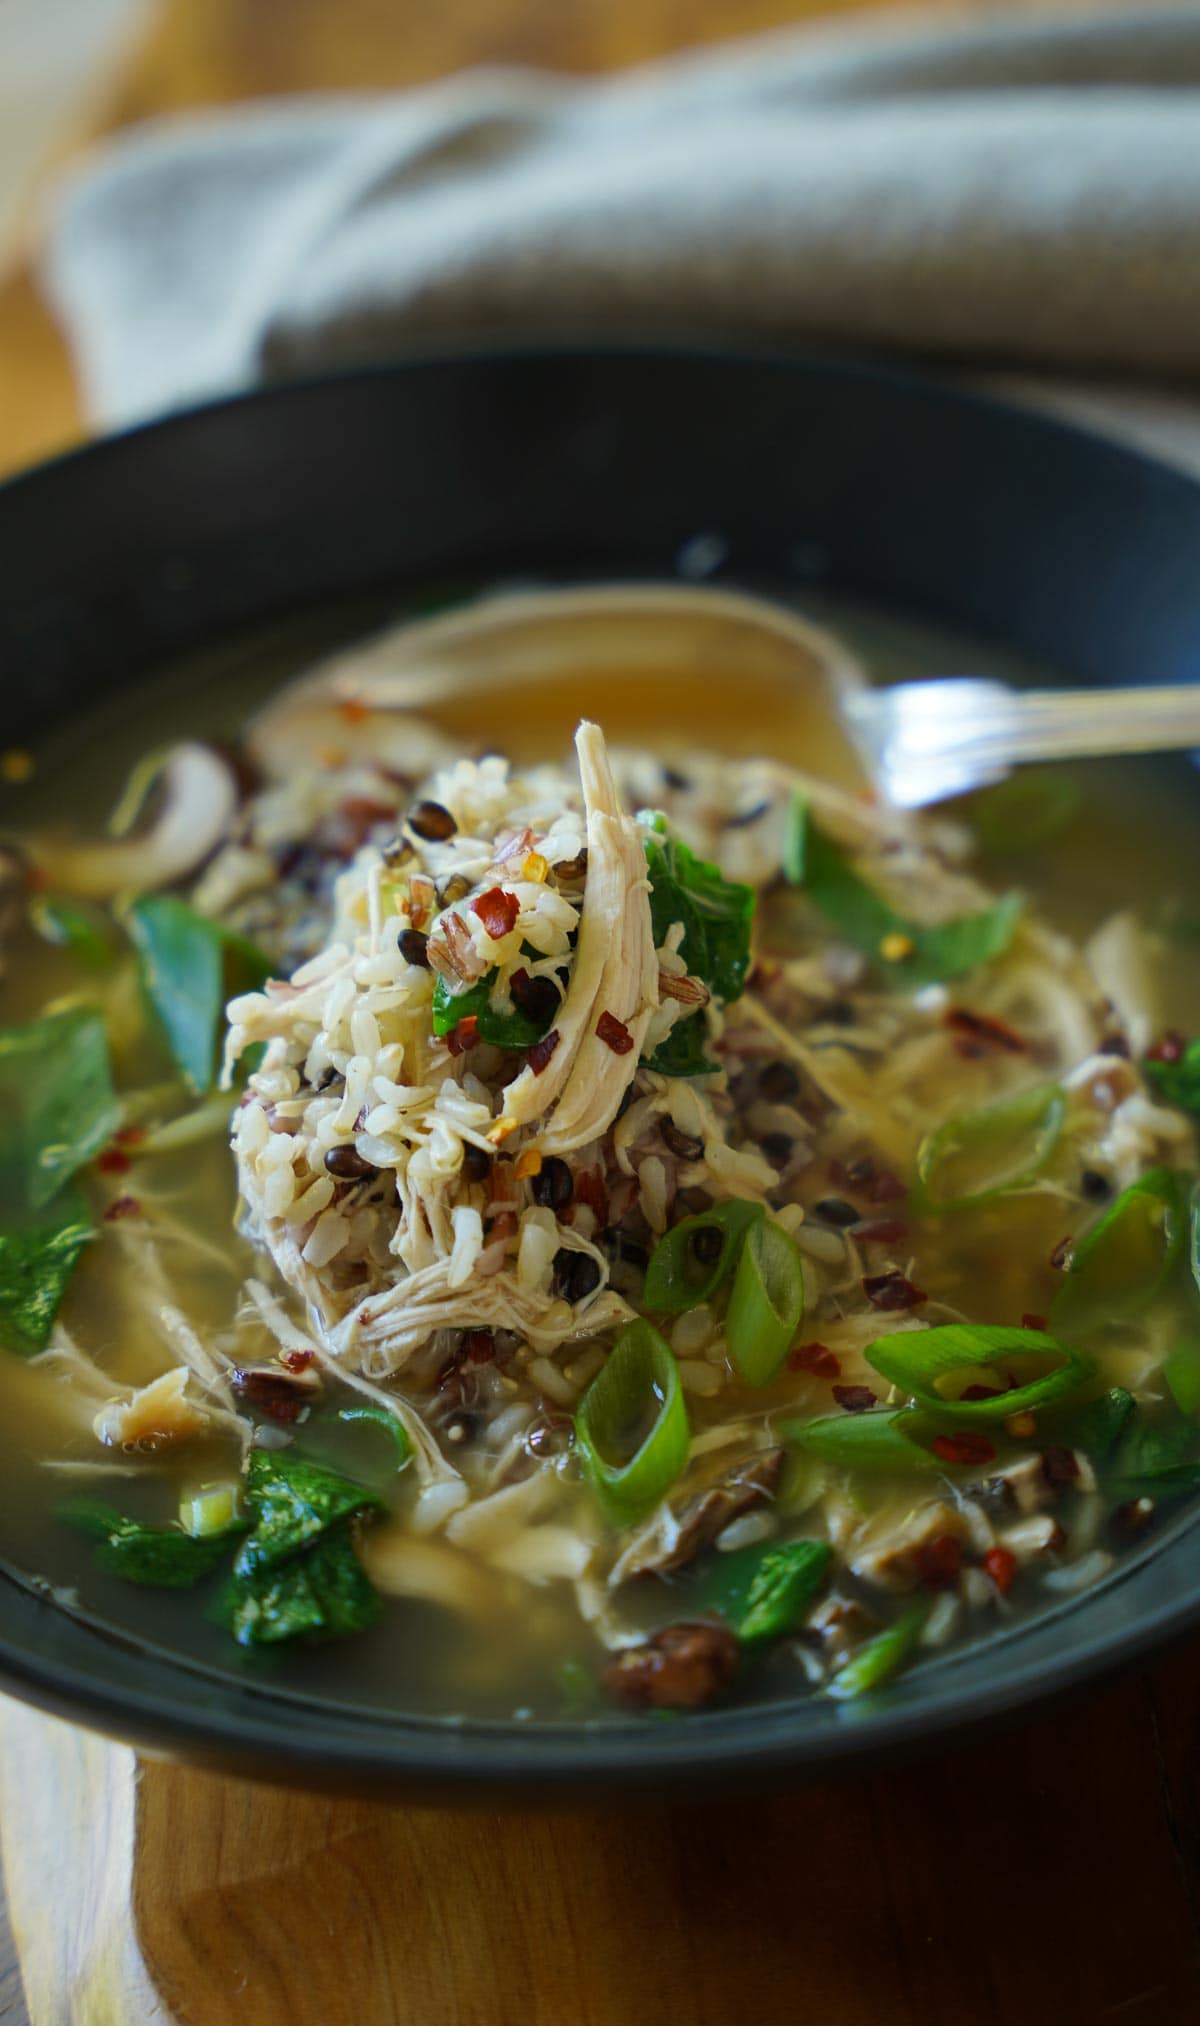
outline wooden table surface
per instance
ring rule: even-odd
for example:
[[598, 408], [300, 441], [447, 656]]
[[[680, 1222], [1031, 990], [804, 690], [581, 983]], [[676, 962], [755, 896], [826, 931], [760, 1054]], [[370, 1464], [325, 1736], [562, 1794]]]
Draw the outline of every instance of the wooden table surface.
[[[175, 1767], [133, 1768], [132, 1756], [12, 1711], [0, 1729], [0, 1797], [15, 1916], [27, 1954], [33, 2023], [74, 2020], [136, 2026], [144, 2019], [330, 2026], [526, 2026], [697, 2026], [802, 2021], [824, 2026], [1170, 2026], [1200, 2017], [1200, 1643], [1008, 1733], [882, 1775], [756, 1802], [538, 1818], [439, 1815], [281, 1795]], [[480, 60], [520, 60], [586, 71], [831, 9], [793, 0], [451, 0], [442, 7], [374, 0], [168, 0], [98, 123], [106, 129], [159, 110], [318, 86], [401, 86]], [[62, 446], [85, 430], [67, 360], [23, 268], [0, 280], [0, 473]], [[87, 1910], [95, 1933], [86, 1963], [78, 1904], [103, 1872], [133, 1931], [145, 1981], [113, 1987], [112, 1908]], [[24, 2018], [10, 1945], [0, 1925], [0, 2021]], [[71, 1794], [70, 1815], [48, 1818], [52, 1790]]]

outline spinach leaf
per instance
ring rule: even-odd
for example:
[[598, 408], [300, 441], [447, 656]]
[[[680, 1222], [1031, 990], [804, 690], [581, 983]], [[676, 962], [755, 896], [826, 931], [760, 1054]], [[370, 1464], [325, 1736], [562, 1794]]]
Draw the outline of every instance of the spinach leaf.
[[303, 1553], [280, 1564], [269, 1564], [237, 1576], [225, 1600], [229, 1625], [238, 1644], [245, 1646], [273, 1644], [296, 1638], [333, 1638], [366, 1629], [379, 1615], [380, 1600], [355, 1551], [350, 1521], [345, 1521], [324, 1534]]
[[211, 1573], [225, 1556], [232, 1540], [245, 1530], [244, 1523], [236, 1523], [218, 1533], [196, 1538], [176, 1526], [156, 1527], [139, 1522], [98, 1501], [81, 1500], [60, 1508], [60, 1517], [98, 1542], [95, 1558], [97, 1567], [141, 1586], [179, 1589], [191, 1588]]
[[665, 1039], [645, 1060], [650, 1069], [667, 1076], [692, 1077], [715, 1072], [720, 1067], [705, 1054], [708, 1035], [707, 1025], [701, 1012], [696, 1012], [677, 1022]]
[[646, 839], [645, 848], [650, 879], [650, 904], [655, 946], [661, 946], [674, 922], [683, 923], [684, 935], [680, 950], [690, 974], [705, 982], [716, 997], [727, 1003], [741, 996], [750, 962], [751, 931], [756, 904], [752, 887], [727, 880], [717, 866], [697, 858], [685, 844], [667, 834], [660, 833]]
[[[803, 867], [803, 886], [816, 906], [847, 941], [877, 962], [889, 977], [914, 988], [956, 977], [1002, 954], [1010, 944], [1024, 903], [1018, 894], [1009, 894], [988, 909], [928, 928], [907, 920], [858, 874], [840, 848], [805, 815], [802, 797], [793, 802], [788, 859]], [[908, 953], [890, 961], [881, 952], [888, 938], [897, 938], [910, 947]]]
[[1110, 1459], [1136, 1411], [1136, 1404], [1132, 1395], [1124, 1388], [1112, 1387], [1080, 1408], [1069, 1409], [1053, 1420], [1054, 1441], [1082, 1451], [1094, 1464], [1104, 1464]]
[[544, 1036], [552, 1022], [532, 1019], [515, 1006], [505, 1013], [492, 1006], [490, 997], [497, 975], [493, 968], [468, 991], [453, 994], [439, 975], [434, 987], [432, 1021], [434, 1032], [440, 1036], [451, 1032], [463, 1018], [473, 1015], [477, 1020], [479, 1039], [496, 1046], [517, 1049], [528, 1048]]
[[1193, 1039], [1176, 1061], [1160, 1061], [1149, 1058], [1144, 1059], [1141, 1066], [1145, 1075], [1168, 1103], [1193, 1114], [1200, 1114], [1200, 1039]]
[[83, 1249], [94, 1232], [81, 1191], [68, 1184], [53, 1203], [13, 1228], [0, 1229], [0, 1346], [18, 1355], [33, 1355], [45, 1348], [68, 1281]]
[[341, 1521], [370, 1508], [382, 1509], [384, 1502], [378, 1494], [331, 1469], [290, 1450], [270, 1452], [256, 1448], [251, 1455], [246, 1482], [245, 1499], [254, 1521], [254, 1531], [244, 1543], [235, 1561], [234, 1576], [248, 1577], [278, 1564], [303, 1549]]
[[826, 1543], [801, 1539], [765, 1547], [757, 1546], [715, 1556], [701, 1585], [701, 1602], [723, 1614], [742, 1646], [758, 1647], [795, 1629], [824, 1584], [832, 1559], [832, 1551]]
[[142, 986], [160, 1024], [173, 1059], [192, 1091], [207, 1091], [214, 1082], [224, 1006], [229, 996], [261, 986], [269, 974], [270, 961], [254, 944], [194, 910], [176, 896], [154, 894], [135, 899], [128, 912], [128, 928], [137, 951]]
[[104, 1024], [100, 1014], [87, 1008], [46, 1015], [23, 1026], [0, 1030], [0, 1217], [8, 1224], [23, 1222], [50, 1202], [70, 1176], [101, 1150], [120, 1121], [120, 1107], [112, 1086]]
[[1200, 1462], [1187, 1453], [1196, 1446], [1196, 1426], [1179, 1414], [1160, 1415], [1152, 1420], [1140, 1412], [1134, 1414], [1115, 1456], [1111, 1473], [1105, 1480], [1105, 1490], [1115, 1499], [1126, 1500], [1145, 1495], [1160, 1500], [1185, 1494], [1200, 1484]]

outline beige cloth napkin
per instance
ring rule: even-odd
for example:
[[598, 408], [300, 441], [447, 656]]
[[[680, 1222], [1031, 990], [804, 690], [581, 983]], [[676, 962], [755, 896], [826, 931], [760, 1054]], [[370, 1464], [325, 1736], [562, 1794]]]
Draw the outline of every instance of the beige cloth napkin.
[[[61, 193], [49, 237], [45, 281], [71, 336], [95, 417], [110, 425], [284, 375], [392, 356], [406, 344], [468, 333], [715, 333], [889, 349], [1004, 365], [1200, 375], [1200, 7], [1187, 6], [898, 24], [896, 15], [749, 40], [591, 84], [513, 70], [472, 72], [403, 96], [298, 98], [228, 113], [154, 122], [98, 154]], [[1153, 408], [1140, 422], [1177, 452], [1187, 410]], [[1186, 455], [1200, 462], [1198, 425]]]

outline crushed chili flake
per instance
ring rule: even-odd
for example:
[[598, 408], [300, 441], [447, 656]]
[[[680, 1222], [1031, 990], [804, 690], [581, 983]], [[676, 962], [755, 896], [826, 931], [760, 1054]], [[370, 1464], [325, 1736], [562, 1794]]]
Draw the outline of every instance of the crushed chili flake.
[[1042, 1333], [1046, 1332], [1048, 1325], [1047, 1318], [1043, 1315], [1031, 1312], [1024, 1312], [1021, 1318], [1021, 1328]]
[[471, 904], [472, 911], [481, 920], [488, 935], [494, 940], [498, 941], [511, 932], [515, 926], [520, 909], [520, 903], [517, 895], [498, 886], [490, 889], [477, 897]]
[[339, 702], [336, 708], [340, 717], [347, 725], [357, 725], [366, 721], [371, 715], [370, 706], [357, 698], [348, 698]]
[[867, 1189], [868, 1201], [877, 1206], [903, 1199], [908, 1193], [905, 1183], [896, 1175], [887, 1171], [878, 1171], [869, 1183]]
[[844, 1411], [851, 1413], [859, 1413], [875, 1407], [877, 1403], [877, 1397], [869, 1387], [857, 1385], [836, 1385], [832, 1387], [833, 1397]]
[[1048, 1265], [1055, 1271], [1062, 1271], [1066, 1269], [1073, 1241], [1073, 1234], [1067, 1234], [1054, 1248], [1049, 1257]]
[[886, 1311], [906, 1310], [924, 1304], [928, 1297], [925, 1292], [917, 1289], [904, 1274], [898, 1271], [868, 1276], [862, 1279], [863, 1291], [873, 1306]]
[[952, 1433], [940, 1434], [931, 1443], [932, 1451], [946, 1462], [961, 1465], [975, 1465], [988, 1463], [995, 1458], [996, 1450], [989, 1438], [975, 1431], [965, 1430]]
[[468, 1051], [475, 1046], [478, 1038], [478, 1015], [464, 1015], [445, 1037], [447, 1047], [451, 1055], [457, 1057]]
[[130, 1157], [117, 1146], [110, 1146], [99, 1155], [95, 1164], [98, 1171], [103, 1174], [122, 1174], [127, 1172], [131, 1166]]
[[117, 1221], [125, 1217], [138, 1214], [141, 1206], [137, 1198], [129, 1193], [116, 1198], [108, 1205], [103, 1214], [105, 1221]]
[[147, 1128], [139, 1125], [131, 1125], [120, 1128], [114, 1136], [115, 1142], [118, 1146], [127, 1148], [141, 1143], [147, 1136]]
[[1000, 1546], [994, 1546], [986, 1551], [981, 1565], [1001, 1595], [1008, 1595], [1018, 1571], [1017, 1558], [1011, 1550]]
[[1167, 1029], [1155, 1044], [1147, 1051], [1146, 1060], [1167, 1064], [1177, 1063], [1187, 1050], [1187, 1037], [1178, 1029]]
[[1014, 1053], [1026, 1052], [1028, 1045], [1023, 1036], [1001, 1019], [977, 1013], [962, 1007], [952, 1007], [942, 1015], [942, 1024], [953, 1036], [958, 1052], [966, 1059], [976, 1059], [992, 1050]]
[[463, 1361], [473, 1364], [484, 1364], [494, 1361], [496, 1357], [496, 1344], [494, 1332], [484, 1329], [475, 1329], [464, 1332], [459, 1347], [459, 1353]]
[[280, 1361], [290, 1372], [297, 1373], [306, 1370], [314, 1361], [314, 1353], [310, 1350], [298, 1349], [281, 1352]]
[[1055, 1489], [1074, 1482], [1081, 1475], [1078, 1459], [1072, 1450], [1062, 1445], [1049, 1445], [1041, 1452], [1041, 1471], [1048, 1485]]
[[857, 1224], [853, 1227], [851, 1235], [860, 1243], [876, 1243], [891, 1244], [898, 1243], [906, 1237], [907, 1227], [900, 1219], [881, 1219], [876, 1221]]
[[558, 1028], [554, 1028], [528, 1049], [526, 1057], [529, 1066], [536, 1076], [543, 1073], [559, 1044], [560, 1037]]
[[540, 1174], [544, 1159], [536, 1148], [528, 1148], [519, 1155], [514, 1170], [516, 1179], [530, 1179]]
[[616, 1054], [623, 1055], [631, 1051], [635, 1043], [632, 1035], [622, 1022], [606, 1010], [600, 1014], [595, 1031], [598, 1037]]
[[832, 1349], [820, 1342], [813, 1342], [795, 1347], [789, 1354], [788, 1362], [791, 1369], [798, 1371], [807, 1371], [821, 1377], [837, 1377], [841, 1370], [840, 1358]]
[[962, 1568], [962, 1546], [958, 1539], [948, 1534], [943, 1534], [928, 1542], [922, 1544], [916, 1549], [914, 1558], [920, 1583], [929, 1588], [944, 1588], [953, 1585], [957, 1580]]

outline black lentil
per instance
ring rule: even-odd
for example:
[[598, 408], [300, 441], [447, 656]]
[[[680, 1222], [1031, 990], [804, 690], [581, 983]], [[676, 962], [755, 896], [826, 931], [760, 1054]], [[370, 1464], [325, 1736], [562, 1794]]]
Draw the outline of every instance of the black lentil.
[[401, 929], [398, 939], [400, 953], [408, 964], [426, 969], [430, 968], [427, 947], [428, 938], [423, 932], [411, 927]]
[[600, 1282], [601, 1270], [598, 1264], [589, 1254], [563, 1246], [555, 1255], [553, 1263], [553, 1281], [555, 1292], [574, 1306], [592, 1293]]
[[491, 1158], [482, 1148], [470, 1143], [465, 1143], [463, 1155], [463, 1172], [467, 1180], [474, 1182], [482, 1182], [487, 1178], [491, 1168]]
[[408, 817], [408, 824], [414, 833], [426, 841], [446, 841], [456, 833], [457, 825], [451, 813], [441, 804], [431, 800], [424, 800], [416, 805]]
[[573, 1178], [569, 1165], [559, 1157], [552, 1156], [545, 1159], [540, 1170], [532, 1179], [532, 1193], [535, 1201], [539, 1206], [559, 1210], [566, 1207], [571, 1201], [573, 1193]]
[[355, 1181], [377, 1177], [378, 1169], [364, 1159], [355, 1146], [349, 1144], [332, 1148], [326, 1153], [324, 1163], [327, 1172], [338, 1180]]
[[660, 1123], [661, 1136], [667, 1148], [681, 1160], [693, 1162], [699, 1160], [703, 1154], [704, 1144], [701, 1139], [683, 1132], [670, 1118], [665, 1118]]
[[811, 1214], [822, 1222], [844, 1230], [859, 1222], [861, 1218], [861, 1212], [856, 1206], [845, 1199], [836, 1197], [822, 1198], [813, 1205]]
[[767, 1064], [758, 1076], [758, 1091], [763, 1098], [771, 1102], [784, 1102], [794, 1097], [799, 1091], [799, 1077], [794, 1067], [785, 1061], [779, 1060]]

